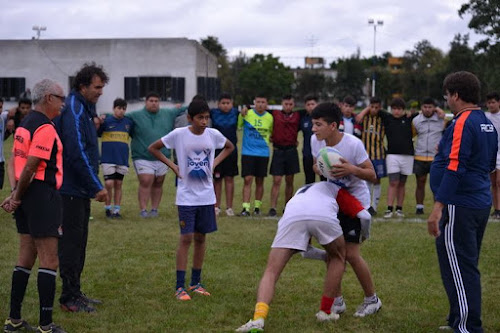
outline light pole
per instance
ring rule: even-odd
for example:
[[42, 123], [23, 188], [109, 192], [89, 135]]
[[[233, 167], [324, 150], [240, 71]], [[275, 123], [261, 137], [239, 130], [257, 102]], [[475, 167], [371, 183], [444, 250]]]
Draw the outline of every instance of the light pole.
[[[375, 23], [375, 19], [369, 19], [368, 22], [369, 25], [373, 25], [374, 31], [373, 53], [373, 65], [375, 68], [376, 54], [376, 34], [377, 26], [382, 26], [383, 24], [383, 20], [377, 20]], [[376, 96], [375, 95], [375, 88], [376, 84], [375, 71], [373, 71], [372, 78], [372, 97]]]
[[36, 31], [37, 33], [36, 39], [40, 39], [41, 31], [46, 31], [47, 28], [44, 26], [40, 26], [36, 25], [32, 27], [32, 30]]

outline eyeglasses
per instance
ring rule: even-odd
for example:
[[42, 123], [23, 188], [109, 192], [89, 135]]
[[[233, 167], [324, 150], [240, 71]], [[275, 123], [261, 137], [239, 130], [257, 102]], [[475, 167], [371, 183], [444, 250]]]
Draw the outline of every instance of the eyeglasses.
[[61, 100], [61, 102], [65, 103], [63, 102], [65, 102], [65, 98], [67, 98], [65, 96], [61, 96], [56, 94], [50, 94], [50, 96], [53, 96]]

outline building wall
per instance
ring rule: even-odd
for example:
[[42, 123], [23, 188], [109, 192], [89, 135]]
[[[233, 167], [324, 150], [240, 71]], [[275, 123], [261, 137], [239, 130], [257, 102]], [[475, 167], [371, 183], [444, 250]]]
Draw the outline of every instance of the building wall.
[[[189, 40], [185, 38], [169, 38], [167, 39], [83, 39], [61, 40], [0, 40], [1, 59], [0, 64], [0, 77], [26, 77], [26, 88], [32, 88], [34, 84], [44, 78], [49, 78], [59, 82], [67, 93], [69, 89], [69, 77], [74, 76], [84, 63], [93, 61], [102, 66], [109, 76], [110, 80], [104, 91], [97, 105], [98, 113], [110, 112], [114, 98], [124, 97], [124, 77], [153, 76], [185, 77], [185, 102], [189, 101], [197, 92], [197, 76], [217, 77], [217, 59], [194, 40]], [[129, 111], [142, 106], [143, 102], [137, 101], [129, 106]]]

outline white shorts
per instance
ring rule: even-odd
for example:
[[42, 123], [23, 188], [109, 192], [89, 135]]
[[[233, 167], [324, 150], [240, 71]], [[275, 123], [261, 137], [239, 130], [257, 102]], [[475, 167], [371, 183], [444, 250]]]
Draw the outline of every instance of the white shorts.
[[410, 176], [413, 172], [414, 156], [410, 155], [404, 155], [388, 154], [386, 157], [387, 174], [400, 174]]
[[137, 174], [150, 174], [155, 176], [156, 177], [163, 176], [167, 173], [168, 169], [167, 165], [160, 161], [155, 161], [143, 160], [139, 159], [133, 161], [134, 167], [136, 171]]
[[123, 165], [119, 165], [106, 163], [102, 163], [101, 165], [103, 174], [103, 176], [107, 176], [112, 175], [116, 173], [123, 175], [126, 175], [128, 172], [128, 167]]
[[279, 223], [277, 232], [271, 247], [274, 248], [279, 248], [294, 249], [302, 251], [306, 250], [311, 236], [317, 240], [319, 244], [324, 245], [328, 244], [343, 235], [342, 229], [339, 222], [335, 223], [312, 220], [303, 220], [305, 221], [300, 221], [288, 223]]

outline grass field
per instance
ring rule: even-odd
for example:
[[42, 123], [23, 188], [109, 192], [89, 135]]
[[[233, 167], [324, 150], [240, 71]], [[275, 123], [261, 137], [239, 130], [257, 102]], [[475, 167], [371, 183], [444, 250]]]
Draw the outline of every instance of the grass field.
[[[222, 216], [218, 219], [219, 231], [207, 237], [208, 246], [203, 273], [203, 280], [212, 297], [195, 297], [191, 302], [179, 302], [174, 298], [175, 276], [175, 251], [178, 239], [177, 212], [174, 203], [175, 193], [172, 173], [167, 177], [159, 219], [139, 219], [136, 199], [137, 183], [133, 169], [125, 179], [123, 209], [124, 220], [105, 219], [103, 205], [94, 202], [86, 265], [82, 279], [83, 291], [92, 297], [101, 298], [104, 302], [95, 314], [71, 314], [61, 312], [57, 305], [61, 285], [59, 278], [54, 320], [69, 332], [230, 332], [248, 320], [253, 314], [256, 291], [276, 228], [277, 219], [228, 217]], [[360, 287], [351, 269], [347, 269], [343, 284], [344, 297], [348, 307], [347, 312], [336, 323], [317, 323], [314, 315], [319, 308], [325, 264], [294, 256], [279, 281], [266, 325], [266, 332], [436, 332], [438, 326], [444, 324], [447, 313], [447, 301], [440, 277], [433, 239], [428, 236], [425, 223], [414, 223], [414, 178], [410, 177], [404, 211], [410, 219], [385, 221], [376, 220], [372, 228], [372, 237], [363, 247], [363, 255], [370, 265], [378, 294], [383, 303], [381, 312], [361, 320], [352, 316], [363, 297]], [[498, 308], [500, 296], [499, 223], [490, 223], [487, 228], [480, 262], [483, 290], [483, 320], [485, 332], [500, 332], [500, 322]], [[11, 276], [18, 248], [18, 241], [14, 220], [4, 212], [0, 212], [0, 318], [8, 317]], [[32, 325], [38, 322], [38, 298], [36, 288], [36, 269], [33, 269], [24, 303], [23, 315]], [[234, 211], [241, 206], [241, 178], [237, 177]], [[265, 183], [264, 212], [269, 208], [270, 177]], [[379, 209], [379, 217], [386, 205], [384, 194]], [[296, 181], [297, 186], [303, 183], [303, 174], [298, 174]], [[0, 194], [3, 199], [9, 192], [5, 188]], [[430, 205], [428, 197], [426, 207], [428, 213]], [[384, 192], [387, 180], [383, 180]]]

